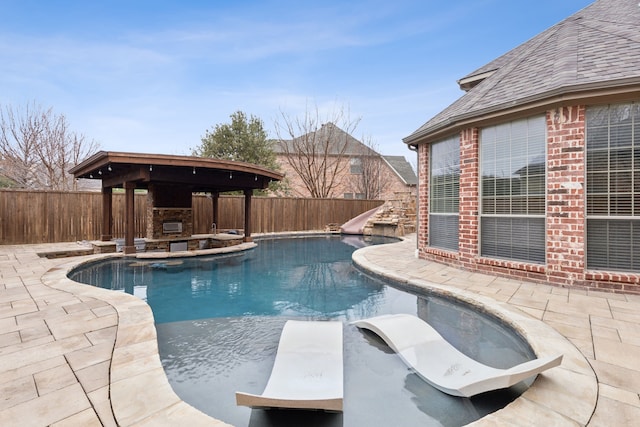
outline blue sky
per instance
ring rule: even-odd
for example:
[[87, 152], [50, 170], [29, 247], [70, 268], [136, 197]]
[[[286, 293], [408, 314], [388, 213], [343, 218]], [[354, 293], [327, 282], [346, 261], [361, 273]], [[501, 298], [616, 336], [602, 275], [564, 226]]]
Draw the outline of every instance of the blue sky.
[[228, 123], [230, 114], [238, 110], [261, 117], [270, 136], [275, 137], [274, 122], [283, 113], [292, 118], [301, 117], [308, 108], [328, 118], [335, 109], [348, 108], [352, 120], [361, 119], [352, 136], [369, 139], [382, 154], [413, 156], [401, 140], [463, 94], [455, 81], [593, 2], [589, 0], [509, 0], [281, 1], [162, 1], [67, 1], [3, 0], [0, 5], [0, 106], [22, 107], [31, 102], [66, 116], [73, 130], [99, 142], [102, 150], [178, 154], [190, 154], [207, 130], [220, 123]]

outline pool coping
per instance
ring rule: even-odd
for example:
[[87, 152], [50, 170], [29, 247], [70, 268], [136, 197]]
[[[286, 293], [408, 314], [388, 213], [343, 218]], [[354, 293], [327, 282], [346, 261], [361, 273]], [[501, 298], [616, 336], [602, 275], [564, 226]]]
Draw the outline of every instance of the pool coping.
[[[49, 287], [73, 294], [77, 296], [105, 301], [113, 307], [117, 314], [117, 332], [113, 343], [109, 373], [109, 398], [115, 423], [119, 426], [138, 426], [179, 425], [183, 423], [192, 426], [228, 426], [230, 425], [207, 415], [180, 399], [172, 388], [162, 366], [158, 349], [154, 317], [149, 305], [137, 297], [126, 293], [103, 289], [73, 281], [67, 277], [69, 272], [81, 265], [111, 258], [128, 258], [132, 260], [151, 260], [175, 258], [180, 255], [190, 257], [197, 255], [193, 253], [177, 252], [161, 258], [155, 254], [151, 257], [140, 254], [129, 256], [118, 254], [103, 254], [84, 257], [80, 260], [72, 260], [51, 269], [42, 276], [42, 282]], [[249, 250], [256, 247], [255, 242], [236, 246], [198, 251], [201, 256], [235, 253]]]
[[[526, 339], [539, 357], [561, 352], [565, 355], [562, 365], [541, 374], [526, 392], [506, 407], [469, 424], [475, 426], [526, 424], [565, 425], [587, 425], [594, 411], [598, 397], [598, 383], [594, 372], [586, 358], [572, 343], [550, 326], [509, 305], [486, 296], [429, 281], [406, 271], [401, 262], [384, 265], [374, 258], [381, 249], [396, 250], [404, 260], [413, 253], [412, 242], [406, 239], [397, 243], [361, 248], [354, 252], [353, 261], [358, 267], [407, 287], [426, 289], [470, 304], [492, 314], [513, 327]], [[79, 264], [95, 261], [110, 255], [96, 255], [68, 261], [49, 270], [42, 277], [42, 282], [49, 287], [81, 297], [92, 298], [106, 302], [114, 308], [117, 314], [117, 330], [110, 359], [109, 382], [109, 398], [115, 422], [119, 425], [172, 425], [186, 422], [190, 425], [229, 425], [205, 414], [180, 399], [171, 388], [160, 361], [152, 311], [145, 302], [131, 295], [80, 284], [67, 278], [67, 273]], [[296, 233], [296, 235], [309, 235], [312, 233]]]
[[[596, 375], [588, 361], [580, 351], [566, 338], [550, 326], [505, 303], [471, 292], [413, 277], [403, 270], [385, 267], [368, 259], [367, 254], [380, 250], [375, 246], [369, 246], [358, 250], [351, 256], [355, 265], [379, 277], [392, 281], [401, 287], [429, 292], [442, 297], [462, 302], [494, 317], [512, 328], [528, 342], [535, 354], [539, 358], [563, 354], [562, 364], [539, 375], [530, 387], [520, 396], [504, 408], [469, 424], [471, 426], [522, 425], [526, 424], [563, 426], [584, 425], [588, 424], [597, 404], [598, 386]], [[412, 240], [408, 240], [391, 245], [413, 245]], [[572, 399], [575, 403], [571, 405], [558, 404]]]

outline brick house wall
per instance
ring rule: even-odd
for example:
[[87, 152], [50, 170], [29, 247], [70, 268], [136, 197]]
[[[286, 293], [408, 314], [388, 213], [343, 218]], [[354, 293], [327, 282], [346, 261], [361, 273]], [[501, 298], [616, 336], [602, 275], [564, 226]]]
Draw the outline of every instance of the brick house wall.
[[[416, 194], [416, 186], [407, 186], [387, 164], [383, 161], [382, 180], [388, 182], [378, 199], [386, 200], [393, 199], [396, 193], [410, 192]], [[350, 172], [350, 157], [344, 157], [339, 168], [342, 172], [336, 179], [337, 184], [329, 198], [343, 198], [346, 193], [356, 194], [354, 183], [359, 176]], [[310, 194], [305, 185], [302, 179], [288, 163], [285, 155], [278, 155], [277, 159], [281, 172], [285, 174], [285, 179], [289, 186], [293, 197], [310, 197]]]
[[469, 270], [512, 278], [519, 278], [547, 284], [640, 294], [640, 274], [586, 270], [585, 262], [586, 234], [586, 216], [585, 164], [586, 154], [585, 131], [585, 105], [574, 105], [546, 111], [547, 140], [546, 219], [546, 259], [544, 264], [539, 264], [483, 257], [479, 256], [479, 172], [479, 128], [463, 129], [460, 134], [459, 234], [459, 248], [457, 253], [428, 246], [429, 182], [429, 144], [418, 144], [419, 172], [419, 196], [418, 257], [444, 263]]
[[547, 130], [547, 197], [546, 220], [547, 234], [546, 249], [547, 275], [552, 282], [564, 285], [578, 285], [584, 282], [585, 262], [585, 207], [586, 198], [585, 183], [585, 105], [554, 109], [546, 113]]
[[[429, 155], [429, 146], [421, 143], [418, 147], [418, 220], [417, 233], [418, 251], [421, 258], [430, 259], [429, 255], [434, 249], [428, 247], [428, 232], [429, 194], [428, 190], [429, 184], [429, 172], [430, 168]], [[446, 253], [439, 251], [434, 254], [446, 255]]]

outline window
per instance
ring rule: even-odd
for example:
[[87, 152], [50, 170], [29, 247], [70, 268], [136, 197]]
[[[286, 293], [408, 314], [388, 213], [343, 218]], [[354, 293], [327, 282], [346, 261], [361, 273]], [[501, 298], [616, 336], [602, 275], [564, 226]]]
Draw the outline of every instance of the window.
[[546, 123], [544, 115], [507, 123], [482, 129], [480, 136], [481, 211], [480, 228], [480, 252], [482, 256], [517, 260], [536, 263], [545, 263], [545, 200], [546, 178]]
[[435, 143], [431, 145], [430, 159], [429, 196], [429, 245], [447, 250], [458, 251], [458, 231], [460, 158], [460, 141], [458, 136]]
[[353, 174], [363, 174], [362, 158], [351, 158], [350, 161], [350, 173]]
[[587, 268], [593, 269], [640, 272], [640, 103], [627, 103], [623, 104], [592, 107], [586, 109], [586, 182], [587, 202]]

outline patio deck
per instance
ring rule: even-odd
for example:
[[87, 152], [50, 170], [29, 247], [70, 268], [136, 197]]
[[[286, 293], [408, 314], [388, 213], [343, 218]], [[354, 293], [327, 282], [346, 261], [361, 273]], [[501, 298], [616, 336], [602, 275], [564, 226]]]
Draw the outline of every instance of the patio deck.
[[[130, 295], [78, 284], [66, 279], [66, 271], [79, 262], [99, 258], [95, 255], [61, 259], [40, 258], [36, 253], [52, 250], [70, 250], [76, 243], [49, 245], [0, 246], [0, 425], [66, 426], [163, 425], [227, 425], [207, 416], [180, 400], [171, 389], [160, 363], [151, 311], [145, 303]], [[540, 376], [528, 391], [506, 408], [477, 421], [474, 425], [633, 425], [640, 417], [640, 296], [605, 293], [540, 285], [463, 271], [414, 258], [415, 242], [410, 239], [397, 244], [368, 247], [357, 252], [353, 258], [361, 267], [411, 286], [438, 289], [490, 310], [516, 327], [530, 340], [535, 351], [560, 350], [567, 354], [562, 366]]]

